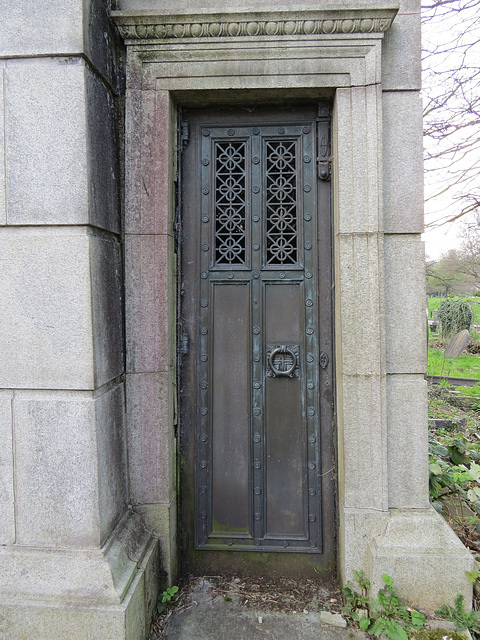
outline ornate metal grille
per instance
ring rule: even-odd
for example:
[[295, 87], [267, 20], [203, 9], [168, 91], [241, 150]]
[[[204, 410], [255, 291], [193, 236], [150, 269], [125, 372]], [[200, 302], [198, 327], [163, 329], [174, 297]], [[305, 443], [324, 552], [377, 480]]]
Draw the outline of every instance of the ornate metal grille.
[[233, 266], [246, 266], [246, 142], [217, 142], [215, 146], [215, 260], [216, 265]]
[[296, 265], [298, 261], [297, 193], [297, 141], [280, 140], [266, 142], [266, 265], [273, 266], [281, 266]]

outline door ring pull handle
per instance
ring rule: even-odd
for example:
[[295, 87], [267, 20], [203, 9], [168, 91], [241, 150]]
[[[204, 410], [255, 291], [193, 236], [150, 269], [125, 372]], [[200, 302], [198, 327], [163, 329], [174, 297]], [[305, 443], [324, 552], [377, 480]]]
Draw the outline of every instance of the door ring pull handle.
[[279, 346], [272, 350], [269, 356], [269, 364], [274, 377], [292, 377], [297, 364], [297, 357], [294, 351], [287, 346]]

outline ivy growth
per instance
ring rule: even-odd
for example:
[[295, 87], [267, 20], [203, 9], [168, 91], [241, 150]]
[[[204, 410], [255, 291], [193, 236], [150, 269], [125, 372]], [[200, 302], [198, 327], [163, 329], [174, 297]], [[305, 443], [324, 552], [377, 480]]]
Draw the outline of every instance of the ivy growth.
[[465, 300], [449, 298], [446, 298], [441, 304], [438, 310], [438, 315], [441, 325], [442, 337], [446, 339], [464, 329], [470, 329], [473, 317], [473, 311], [469, 302]]
[[455, 495], [460, 505], [464, 505], [470, 509], [470, 513], [476, 514], [471, 525], [479, 532], [480, 524], [478, 517], [480, 513], [480, 487], [478, 482], [480, 478], [480, 455], [475, 445], [471, 444], [463, 434], [443, 435], [437, 440], [432, 438], [429, 449], [429, 476], [430, 494], [434, 508], [441, 513], [447, 497]]

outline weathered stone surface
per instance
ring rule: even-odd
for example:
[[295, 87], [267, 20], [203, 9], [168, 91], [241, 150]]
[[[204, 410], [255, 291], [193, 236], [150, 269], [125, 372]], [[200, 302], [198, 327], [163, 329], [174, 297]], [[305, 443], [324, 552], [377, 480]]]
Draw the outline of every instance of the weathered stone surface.
[[459, 357], [467, 345], [470, 338], [470, 334], [468, 330], [464, 329], [455, 335], [455, 336], [449, 343], [444, 351], [444, 358], [455, 358]]
[[102, 79], [92, 73], [90, 69], [86, 67], [85, 74], [87, 147], [86, 152], [87, 170], [89, 193], [89, 221], [92, 225], [116, 233], [120, 232], [119, 185], [120, 171], [118, 164], [118, 149], [116, 112], [112, 94], [106, 87]]
[[353, 572], [361, 568], [368, 569], [368, 545], [371, 540], [381, 535], [384, 531], [389, 519], [389, 512], [385, 510], [346, 508], [340, 502], [339, 511], [339, 566], [342, 583], [354, 579]]
[[8, 208], [7, 217], [9, 224], [79, 224], [88, 222], [88, 184], [85, 105], [85, 63], [79, 58], [10, 60], [6, 69], [6, 107], [7, 113], [6, 132]]
[[[315, 48], [310, 48], [306, 59], [302, 47], [288, 49], [288, 55], [274, 56], [261, 48], [256, 49], [258, 60], [248, 60], [248, 66], [240, 67], [230, 43], [220, 44], [207, 55], [207, 60], [192, 71], [192, 75], [185, 75], [182, 70], [185, 66], [185, 50], [177, 51], [172, 54], [178, 59], [164, 64], [163, 75], [159, 78], [149, 75], [142, 79], [145, 88], [152, 89], [156, 86], [158, 90], [190, 91], [219, 91], [224, 103], [232, 90], [249, 91], [243, 97], [251, 98], [255, 94], [262, 102], [268, 97], [288, 99], [290, 91], [295, 91], [297, 96], [308, 97], [312, 94], [317, 94], [319, 88], [345, 87], [345, 75], [351, 74], [353, 87], [361, 87], [367, 83], [374, 85], [378, 82], [380, 46], [380, 42], [374, 43], [369, 40], [368, 45], [371, 50], [371, 56], [362, 56], [348, 60], [344, 57], [345, 47], [338, 43], [334, 46], [326, 48], [320, 44]], [[222, 50], [222, 59], [219, 59], [218, 50]], [[369, 88], [376, 91], [379, 87], [373, 86]]]
[[117, 241], [107, 236], [95, 236], [90, 238], [90, 261], [93, 347], [94, 355], [95, 387], [99, 387], [123, 373], [124, 369], [124, 344], [122, 282], [122, 261], [120, 245]]
[[[228, 89], [249, 90], [263, 90], [262, 94], [257, 94], [261, 102], [266, 97], [265, 90], [281, 90], [276, 95], [287, 97], [288, 91], [296, 89], [306, 95], [314, 93], [321, 87], [327, 88], [351, 86], [363, 89], [367, 86], [368, 92], [377, 91], [380, 78], [380, 64], [381, 40], [363, 40], [360, 36], [358, 57], [354, 58], [345, 55], [346, 51], [345, 42], [337, 41], [328, 44], [320, 41], [313, 43], [305, 58], [305, 49], [294, 39], [279, 55], [272, 51], [272, 45], [277, 49], [277, 43], [264, 47], [256, 43], [254, 59], [245, 58], [239, 63], [238, 55], [229, 41], [219, 42], [214, 50], [206, 51], [201, 64], [191, 64], [188, 73], [184, 73], [187, 51], [193, 59], [197, 46], [193, 39], [181, 50], [173, 47], [167, 60], [163, 60], [161, 73], [144, 75], [141, 86], [145, 90], [149, 89], [166, 90], [225, 90], [224, 97], [228, 96]], [[346, 82], [347, 73], [350, 77]]]
[[119, 232], [118, 191], [118, 176], [114, 105], [110, 94], [103, 83], [95, 77], [82, 59], [45, 59], [9, 61], [5, 71], [6, 79], [6, 156], [8, 200], [7, 219], [9, 224], [89, 224], [115, 232]]
[[119, 245], [111, 239], [88, 235], [85, 230], [74, 228], [43, 230], [38, 228], [5, 230], [0, 233], [0, 265], [4, 276], [0, 284], [3, 303], [0, 309], [1, 324], [0, 345], [4, 356], [0, 362], [0, 388], [76, 389], [92, 389], [121, 374], [123, 370], [122, 337], [121, 265]]
[[127, 607], [126, 624], [125, 635], [127, 639], [143, 640], [149, 632], [150, 620], [146, 618], [145, 603], [145, 576], [139, 574], [136, 578], [132, 586], [134, 590], [133, 596]]
[[[127, 94], [127, 106], [126, 135], [132, 149], [126, 163], [126, 180], [128, 187], [126, 195], [126, 217], [125, 228], [127, 234], [172, 234], [173, 230], [172, 216], [174, 209], [172, 205], [173, 195], [171, 187], [173, 178], [175, 152], [173, 147], [172, 128], [173, 113], [169, 92], [141, 91], [130, 90]], [[139, 191], [135, 187], [139, 182], [144, 187]], [[145, 144], [138, 143], [140, 134]]]
[[[126, 144], [129, 151], [126, 156], [125, 163], [125, 234], [153, 233], [155, 230], [154, 221], [149, 225], [143, 218], [153, 210], [153, 204], [149, 203], [151, 190], [145, 188], [140, 190], [136, 188], [140, 180], [149, 178], [143, 175], [143, 163], [148, 167], [147, 158], [142, 164], [142, 158], [146, 153], [142, 131], [152, 131], [154, 118], [154, 92], [129, 89], [126, 92], [125, 100], [126, 104], [125, 134]], [[149, 144], [148, 139], [145, 146]]]
[[103, 76], [118, 93], [124, 72], [123, 68], [118, 66], [119, 61], [117, 56], [118, 36], [110, 16], [111, 4], [110, 0], [77, 0], [83, 4], [83, 50], [97, 71], [99, 76]]
[[[155, 536], [158, 538], [161, 552], [161, 567], [166, 576], [166, 579], [171, 585], [176, 578], [178, 568], [177, 547], [177, 505], [176, 496], [172, 494], [171, 500], [167, 503], [163, 504], [151, 504], [135, 505], [134, 510], [141, 516], [146, 528]], [[157, 581], [160, 573], [156, 573]]]
[[123, 433], [123, 396], [121, 387], [117, 387], [93, 400], [86, 393], [64, 392], [17, 392], [13, 406], [15, 437], [16, 531], [18, 544], [40, 547], [94, 547], [102, 544], [122, 515], [126, 504], [126, 488]]
[[385, 33], [382, 64], [382, 82], [383, 90], [420, 90], [421, 86], [421, 26], [419, 8], [415, 7], [416, 11], [412, 13], [403, 13], [399, 12], [389, 30]]
[[397, 593], [408, 604], [419, 606], [428, 613], [432, 613], [443, 604], [453, 601], [458, 593], [463, 593], [466, 602], [470, 602], [472, 597], [472, 584], [468, 581], [465, 571], [471, 571], [474, 565], [473, 557], [460, 542], [446, 522], [433, 508], [423, 510], [392, 510], [385, 532], [370, 543], [369, 554], [370, 580], [373, 594], [383, 585], [381, 574], [386, 573], [393, 578]]
[[319, 620], [323, 623], [342, 628], [347, 628], [347, 622], [340, 614], [327, 611], [321, 611], [319, 614]]
[[0, 569], [2, 577], [2, 592], [0, 596], [0, 632], [5, 640], [16, 640], [22, 636], [41, 640], [69, 640], [73, 637], [77, 640], [144, 640], [158, 589], [155, 574], [158, 568], [158, 544], [142, 526], [138, 516], [127, 513], [102, 549], [88, 549], [79, 551], [13, 547], [0, 547]]
[[426, 358], [427, 354], [426, 337], [426, 302], [424, 268], [424, 246], [419, 236], [413, 235], [385, 235], [385, 310], [387, 373], [426, 373]]
[[429, 505], [428, 480], [428, 433], [426, 428], [427, 414], [427, 395], [426, 382], [422, 375], [388, 375], [387, 380], [387, 427], [389, 508], [427, 509]]
[[343, 376], [337, 381], [339, 444], [339, 499], [346, 508], [356, 508], [386, 510], [388, 506], [388, 486], [386, 453], [387, 449], [385, 421], [386, 410], [385, 403], [385, 384], [383, 376]]
[[6, 186], [5, 163], [5, 84], [4, 79], [5, 63], [0, 60], [0, 225], [6, 224]]
[[[118, 4], [118, 8], [122, 10], [134, 10], [143, 9], [147, 11], [151, 11], [157, 14], [169, 14], [183, 13], [190, 14], [192, 11], [192, 7], [187, 0], [165, 0], [119, 0]], [[201, 8], [198, 11], [207, 13], [227, 10], [232, 13], [244, 11], [248, 11], [263, 10], [272, 11], [272, 0], [241, 0], [238, 2], [233, 2], [223, 3], [218, 0], [202, 0]], [[322, 8], [328, 9], [333, 8], [352, 7], [351, 0], [325, 0], [322, 4]], [[275, 2], [274, 10], [281, 12], [292, 12], [292, 4], [284, 0], [281, 2]], [[297, 0], [294, 5], [296, 11], [312, 10], [312, 1]], [[371, 7], [372, 3], [368, 0], [356, 0], [355, 7]]]
[[6, 57], [13, 56], [20, 56], [73, 53], [82, 51], [83, 37], [83, 0], [64, 0], [61, 5], [45, 0], [36, 0], [34, 8], [30, 2], [1, 3], [0, 8], [0, 24], [2, 24], [2, 37], [0, 47], [0, 56]]
[[0, 442], [2, 443], [0, 449], [0, 545], [13, 544], [15, 540], [14, 505], [14, 479], [13, 475], [14, 465], [13, 449], [12, 426], [13, 426], [11, 405], [12, 401], [13, 393], [8, 391], [0, 391]]
[[421, 10], [421, 0], [400, 0], [399, 5], [399, 10], [397, 15], [408, 14], [417, 14], [417, 17]]
[[74, 388], [87, 389], [93, 387], [93, 352], [91, 318], [91, 300], [89, 250], [89, 238], [80, 230], [58, 230], [46, 233], [38, 229], [0, 230], [0, 270], [2, 274], [0, 285], [0, 324], [2, 328], [0, 335], [0, 388]]
[[[164, 588], [166, 584], [172, 585], [174, 583], [165, 579], [165, 571], [162, 560], [162, 555], [158, 540], [154, 539], [154, 543], [150, 545], [148, 549], [139, 562], [139, 566], [144, 575], [144, 588], [145, 606], [144, 621], [146, 629], [149, 630], [149, 624], [157, 610], [157, 600], [160, 586]], [[172, 575], [172, 579], [177, 577]]]
[[383, 216], [379, 205], [380, 189], [379, 178], [381, 173], [380, 138], [379, 134], [381, 107], [381, 93], [377, 85], [368, 87], [355, 87], [348, 89], [339, 89], [336, 94], [336, 115], [335, 138], [337, 153], [334, 159], [336, 163], [335, 171], [338, 178], [335, 207], [337, 232], [342, 234], [353, 233], [374, 233], [383, 230]]
[[169, 362], [169, 355], [174, 346], [172, 328], [173, 316], [171, 306], [174, 292], [169, 288], [168, 271], [172, 265], [171, 240], [168, 236], [152, 236], [148, 235], [134, 236], [128, 235], [125, 242], [126, 278], [126, 333], [127, 355], [127, 372], [148, 372], [167, 371]]
[[428, 420], [429, 427], [436, 429], [457, 430], [462, 430], [466, 429], [466, 417], [461, 417], [457, 416], [457, 417], [449, 419], [432, 418]]
[[124, 388], [123, 384], [119, 384], [95, 398], [95, 423], [97, 446], [97, 459], [98, 499], [100, 538], [101, 544], [106, 540], [124, 512], [128, 501], [127, 492], [127, 470], [125, 433]]
[[384, 187], [383, 196], [385, 217], [384, 224], [386, 233], [423, 233], [423, 162], [422, 147], [416, 143], [423, 136], [422, 107], [421, 98], [418, 92], [397, 91], [399, 92], [384, 92], [382, 97], [383, 111], [383, 183]]
[[[116, 611], [111, 605], [107, 611], [93, 607], [82, 607], [70, 605], [62, 609], [60, 605], [55, 606], [47, 605], [37, 605], [33, 606], [27, 602], [21, 602], [2, 605], [0, 601], [0, 613], [2, 617], [0, 624], [0, 632], [5, 640], [15, 640], [19, 638], [34, 638], [38, 640], [72, 640], [72, 629], [75, 628], [75, 640], [124, 640], [125, 636], [125, 615], [122, 607]], [[142, 636], [137, 635], [134, 640], [143, 640]]]
[[175, 473], [174, 469], [175, 453], [172, 410], [173, 404], [170, 397], [171, 379], [168, 373], [146, 373], [144, 374], [127, 374], [126, 392], [127, 396], [128, 451], [129, 469], [130, 498], [133, 505], [146, 504], [168, 503], [175, 486]]
[[98, 467], [96, 444], [94, 405], [88, 398], [55, 395], [34, 397], [29, 395], [15, 398], [14, 409], [16, 465], [16, 490], [17, 510], [16, 514], [17, 540], [18, 544], [42, 547], [94, 547], [100, 545], [98, 489], [97, 479]]
[[362, 632], [351, 629], [347, 631], [332, 625], [322, 624], [322, 614], [316, 611], [281, 612], [277, 611], [265, 611], [261, 603], [256, 607], [246, 607], [237, 603], [234, 590], [230, 591], [232, 598], [225, 598], [211, 586], [209, 579], [196, 579], [191, 599], [194, 605], [181, 610], [173, 611], [165, 627], [164, 636], [166, 640], [229, 640], [233, 637], [237, 640], [258, 640], [262, 638], [272, 638], [276, 640], [319, 640], [341, 640], [347, 637], [351, 640], [366, 640], [366, 636]]
[[375, 234], [347, 234], [338, 236], [336, 251], [336, 312], [341, 318], [341, 323], [336, 325], [337, 337], [337, 365], [345, 375], [379, 375], [383, 370], [383, 360], [382, 327], [384, 315], [384, 301], [382, 293], [383, 284], [382, 280], [383, 268], [381, 259], [383, 250], [382, 237]]
[[109, 15], [110, 3], [105, 0], [63, 0], [61, 5], [45, 0], [36, 0], [34, 7], [28, 2], [22, 0], [14, 3], [1, 3], [0, 8], [0, 23], [2, 27], [2, 37], [0, 41], [0, 57], [37, 57], [49, 55], [61, 55], [72, 56], [85, 54], [104, 77], [114, 86], [117, 81], [117, 73], [115, 57], [115, 48], [116, 40], [113, 26]]

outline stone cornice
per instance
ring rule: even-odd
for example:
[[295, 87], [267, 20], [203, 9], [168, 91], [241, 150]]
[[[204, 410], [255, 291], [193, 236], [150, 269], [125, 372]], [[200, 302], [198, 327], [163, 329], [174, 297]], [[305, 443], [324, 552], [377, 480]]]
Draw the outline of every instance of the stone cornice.
[[383, 34], [390, 26], [397, 12], [396, 6], [378, 9], [345, 9], [309, 12], [304, 15], [299, 16], [298, 12], [293, 11], [287, 16], [278, 17], [271, 14], [236, 14], [234, 18], [224, 14], [177, 16], [152, 15], [139, 12], [115, 11], [112, 15], [125, 42], [179, 40], [177, 39], [199, 40], [207, 38], [258, 37], [282, 37], [334, 35], [341, 36], [348, 34]]

